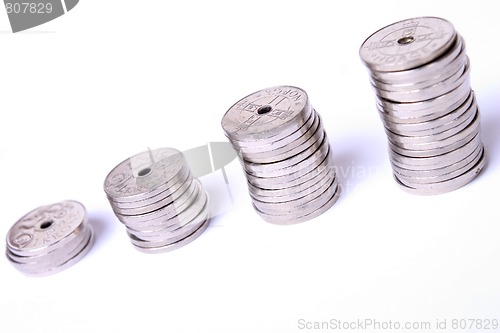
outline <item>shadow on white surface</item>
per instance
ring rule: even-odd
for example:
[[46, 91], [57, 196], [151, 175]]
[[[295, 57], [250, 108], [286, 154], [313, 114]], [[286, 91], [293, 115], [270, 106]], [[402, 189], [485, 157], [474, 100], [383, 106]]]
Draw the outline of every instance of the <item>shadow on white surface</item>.
[[110, 239], [113, 232], [112, 229], [114, 229], [111, 223], [115, 221], [113, 221], [114, 217], [111, 212], [103, 211], [95, 211], [89, 212], [88, 219], [89, 223], [92, 227], [94, 231], [94, 235], [95, 239], [94, 248], [102, 247], [100, 246], [105, 243]]
[[481, 114], [481, 136], [486, 149], [488, 164], [495, 164], [500, 148], [500, 112], [499, 108], [500, 102], [500, 95], [497, 93], [499, 89], [491, 89], [485, 94], [478, 96], [478, 102]]
[[[333, 157], [338, 179], [343, 191], [341, 197], [345, 197], [348, 192], [354, 191], [365, 182], [378, 175], [388, 162], [388, 157], [386, 151], [386, 144], [382, 137], [383, 133], [379, 135], [373, 132], [371, 133], [358, 133], [353, 136], [343, 137], [337, 141], [348, 143], [336, 150], [333, 145], [334, 157]], [[384, 132], [381, 127], [380, 131]]]

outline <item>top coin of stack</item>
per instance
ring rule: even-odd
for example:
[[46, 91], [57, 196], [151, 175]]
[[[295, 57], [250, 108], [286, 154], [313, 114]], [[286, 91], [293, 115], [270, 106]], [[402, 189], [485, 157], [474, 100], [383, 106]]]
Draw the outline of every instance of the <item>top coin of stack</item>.
[[266, 221], [277, 224], [292, 224], [308, 220], [328, 210], [337, 200], [340, 190], [333, 164], [330, 146], [320, 116], [311, 106], [306, 92], [300, 88], [289, 86], [280, 86], [261, 90], [247, 96], [239, 101], [226, 112], [222, 119], [223, 130], [240, 157], [246, 176], [253, 205], [259, 215]]
[[105, 180], [104, 188], [111, 206], [116, 216], [127, 228], [127, 232], [132, 243], [138, 250], [149, 253], [164, 252], [178, 248], [194, 240], [205, 230], [209, 222], [209, 207], [208, 196], [203, 190], [201, 184], [192, 174], [182, 153], [172, 148], [162, 148], [138, 154], [118, 164], [108, 175]]
[[370, 36], [360, 47], [360, 57], [369, 70], [371, 82], [376, 94], [377, 107], [385, 128], [389, 143], [389, 154], [396, 182], [405, 191], [416, 194], [428, 195], [443, 193], [460, 188], [475, 178], [485, 165], [484, 149], [480, 138], [479, 111], [474, 94], [470, 87], [470, 64], [466, 52], [464, 40], [455, 30], [452, 24], [444, 19], [433, 17], [420, 17], [397, 22], [381, 29]]
[[20, 271], [27, 275], [40, 276], [56, 273], [73, 265], [85, 256], [91, 248], [94, 240], [93, 231], [88, 221], [85, 207], [81, 203], [74, 201], [64, 201], [57, 203], [37, 208], [24, 216], [12, 226], [7, 235], [7, 247], [6, 254], [9, 261]]

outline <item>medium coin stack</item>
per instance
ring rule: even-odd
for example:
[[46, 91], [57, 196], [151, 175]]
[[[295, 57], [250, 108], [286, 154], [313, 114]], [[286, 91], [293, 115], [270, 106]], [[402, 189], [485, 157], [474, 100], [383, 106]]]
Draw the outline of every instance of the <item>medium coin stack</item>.
[[64, 201], [55, 204], [39, 207], [25, 215], [12, 226], [7, 235], [6, 242], [6, 254], [9, 261], [20, 271], [27, 275], [36, 276], [47, 275], [58, 272], [71, 266], [83, 258], [90, 250], [94, 240], [92, 227], [88, 224], [85, 207], [81, 203], [74, 201]]
[[444, 19], [433, 17], [419, 17], [398, 22], [383, 28], [370, 36], [360, 47], [360, 57], [370, 71], [370, 80], [375, 91], [378, 111], [384, 124], [389, 144], [389, 154], [395, 180], [402, 189], [411, 193], [425, 195], [440, 194], [460, 188], [475, 178], [485, 165], [484, 149], [480, 137], [479, 110], [469, 81], [470, 67], [463, 38], [456, 32], [452, 24]]
[[134, 247], [140, 251], [149, 253], [166, 252], [182, 247], [197, 238], [207, 228], [210, 218], [208, 197], [201, 184], [192, 174], [182, 153], [172, 148], [161, 148], [144, 152], [127, 159], [116, 166], [107, 176], [104, 183], [104, 188], [111, 206], [116, 216], [126, 227], [129, 238]]
[[239, 156], [246, 175], [248, 186], [253, 205], [258, 214], [266, 221], [277, 224], [290, 224], [302, 222], [318, 216], [330, 208], [336, 201], [340, 193], [340, 189], [333, 164], [330, 146], [320, 116], [311, 106], [306, 92], [300, 88], [289, 86], [279, 86], [258, 91], [240, 100], [227, 111], [222, 119], [223, 130]]

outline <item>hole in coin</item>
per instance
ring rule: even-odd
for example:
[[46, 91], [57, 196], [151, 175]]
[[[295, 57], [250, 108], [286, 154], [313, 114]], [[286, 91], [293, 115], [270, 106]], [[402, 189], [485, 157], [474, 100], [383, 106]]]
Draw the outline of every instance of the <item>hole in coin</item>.
[[138, 174], [140, 176], [144, 176], [148, 175], [151, 171], [151, 168], [147, 167], [148, 168], [145, 168], [139, 171]]
[[272, 111], [272, 107], [268, 105], [264, 105], [266, 106], [261, 106], [257, 111], [258, 114], [260, 115], [268, 113], [271, 111]]
[[46, 229], [50, 227], [53, 223], [53, 221], [49, 220], [51, 221], [46, 221], [41, 224], [40, 225], [40, 229]]
[[398, 41], [397, 40], [398, 44], [404, 45], [409, 44], [413, 42], [414, 42], [415, 38], [412, 36], [407, 36], [400, 38]]

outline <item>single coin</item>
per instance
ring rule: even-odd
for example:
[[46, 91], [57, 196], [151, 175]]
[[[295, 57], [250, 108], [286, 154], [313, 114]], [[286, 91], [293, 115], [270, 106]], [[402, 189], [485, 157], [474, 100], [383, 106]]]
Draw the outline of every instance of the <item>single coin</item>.
[[143, 152], [125, 160], [115, 167], [107, 176], [104, 183], [104, 189], [107, 195], [115, 201], [120, 202], [135, 202], [141, 200], [147, 199], [170, 188], [172, 181], [177, 182], [176, 177], [186, 164], [184, 157], [180, 151], [170, 148], [161, 148], [159, 149]]
[[222, 118], [222, 126], [228, 138], [232, 141], [256, 143], [260, 146], [263, 142], [274, 141], [284, 138], [298, 129], [307, 121], [311, 114], [311, 109], [307, 95], [305, 91], [299, 88], [291, 86], [279, 86], [265, 89], [258, 91], [247, 96], [239, 101], [230, 108]]
[[438, 58], [450, 48], [456, 37], [455, 29], [451, 23], [441, 18], [431, 17], [418, 17], [409, 19], [394, 23], [379, 30], [370, 36], [362, 45], [360, 49], [360, 55], [362, 60], [371, 70], [378, 71], [400, 71], [407, 70], [424, 65]]

